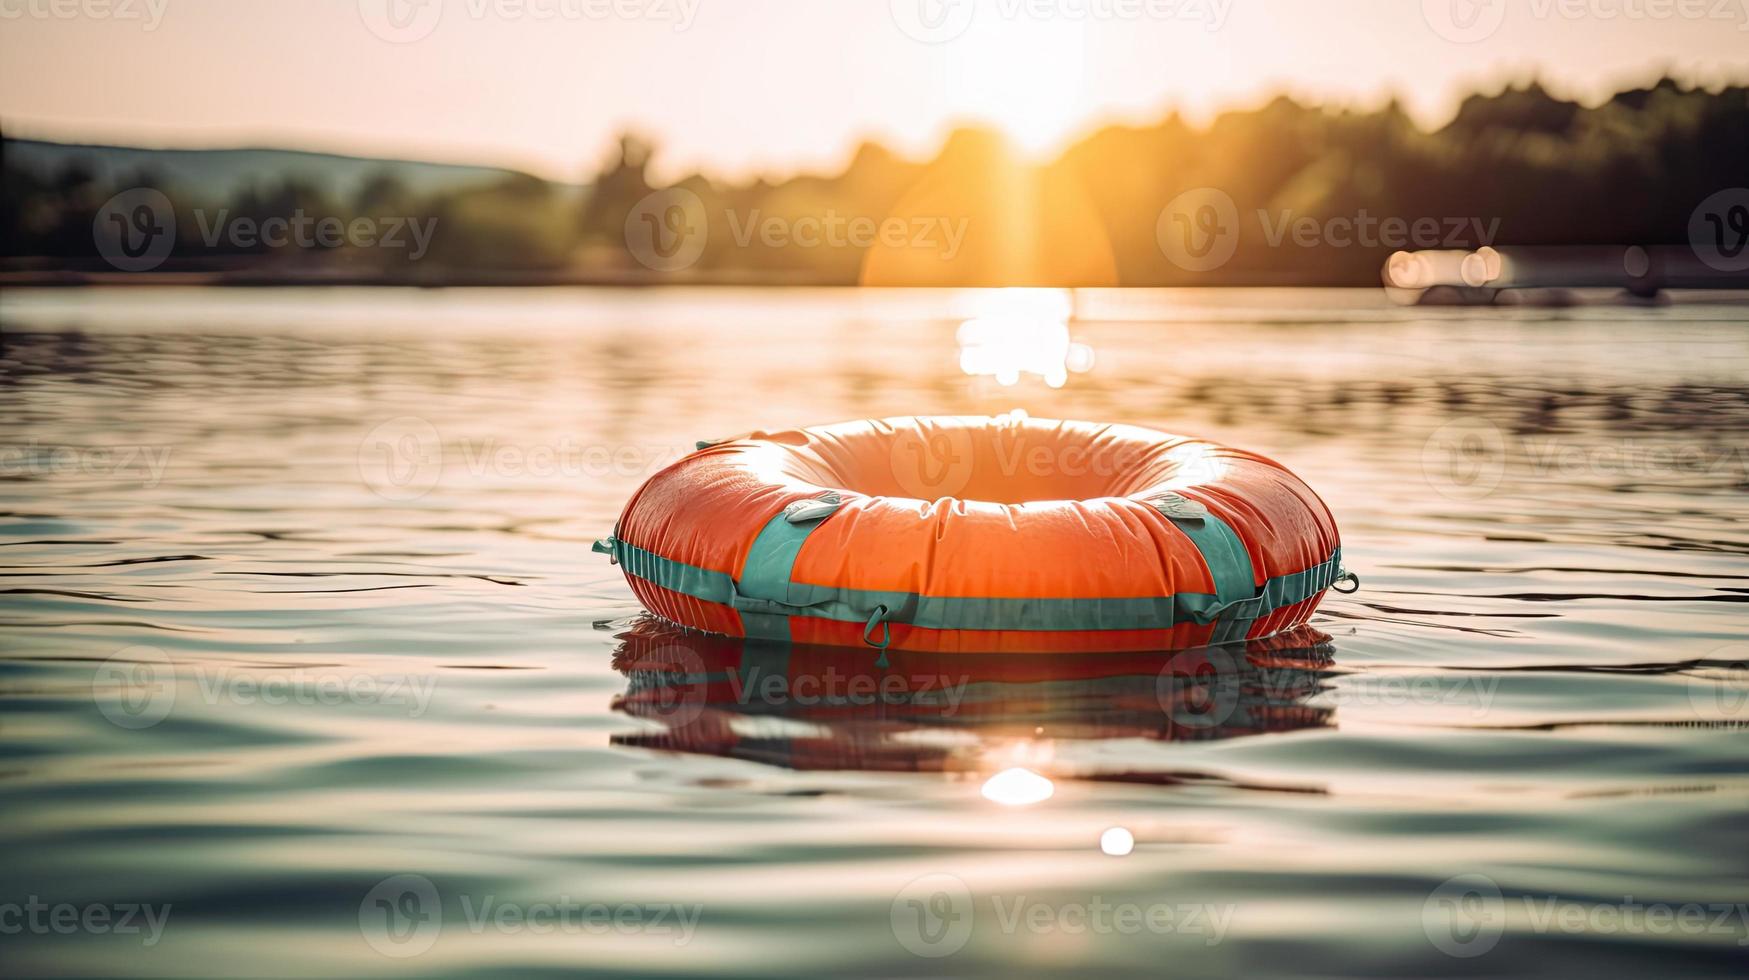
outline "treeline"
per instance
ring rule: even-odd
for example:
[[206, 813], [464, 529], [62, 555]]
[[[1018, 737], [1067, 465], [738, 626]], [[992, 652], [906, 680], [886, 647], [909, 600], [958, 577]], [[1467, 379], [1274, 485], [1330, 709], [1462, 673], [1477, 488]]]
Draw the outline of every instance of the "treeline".
[[[0, 216], [9, 270], [105, 269], [93, 223], [114, 194], [136, 186], [160, 189], [175, 209], [175, 247], [156, 271], [214, 271], [309, 280], [363, 278], [434, 283], [469, 281], [719, 281], [908, 284], [1166, 285], [1236, 283], [1373, 284], [1396, 231], [1438, 228], [1436, 244], [1681, 244], [1697, 204], [1722, 189], [1749, 185], [1749, 88], [1704, 91], [1665, 80], [1589, 108], [1556, 98], [1536, 84], [1468, 98], [1448, 126], [1422, 132], [1396, 104], [1367, 113], [1306, 106], [1284, 97], [1256, 110], [1225, 113], [1203, 128], [1175, 116], [1146, 127], [1106, 127], [1044, 166], [1023, 164], [993, 132], [967, 128], [953, 134], [932, 161], [908, 161], [875, 144], [863, 145], [842, 173], [736, 184], [698, 174], [659, 188], [648, 171], [657, 148], [631, 134], [581, 188], [517, 174], [492, 183], [415, 193], [388, 171], [344, 195], [308, 175], [276, 174], [222, 200], [198, 186], [176, 186], [145, 169], [103, 181], [76, 161], [47, 174], [5, 162]], [[234, 230], [302, 217], [350, 228], [356, 220], [430, 222], [425, 249], [384, 247], [380, 234], [273, 243]], [[1202, 263], [1170, 245], [1216, 234], [1231, 236], [1230, 253]], [[1188, 199], [1192, 211], [1162, 215]]]

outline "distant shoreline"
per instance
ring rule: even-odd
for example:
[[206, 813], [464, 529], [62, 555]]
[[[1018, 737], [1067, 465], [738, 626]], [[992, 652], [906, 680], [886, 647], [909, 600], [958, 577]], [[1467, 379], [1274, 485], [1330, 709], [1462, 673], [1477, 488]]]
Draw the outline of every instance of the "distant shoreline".
[[1137, 283], [1127, 284], [1052, 282], [871, 283], [803, 273], [775, 275], [768, 270], [754, 271], [715, 270], [672, 274], [623, 270], [581, 272], [491, 271], [447, 271], [436, 275], [407, 277], [327, 271], [298, 274], [275, 270], [229, 270], [125, 272], [113, 270], [52, 268], [11, 270], [0, 266], [0, 287], [67, 288], [107, 286], [322, 287], [472, 288], [477, 287], [570, 287], [585, 286], [633, 288], [674, 286], [802, 288], [1068, 288], [1162, 288], [1199, 287], [1368, 288], [1381, 286], [1377, 278], [1359, 281], [1318, 281], [1288, 277], [1270, 278], [1235, 276], [1197, 283]]
[[169, 287], [178, 286], [263, 288], [280, 287], [380, 287], [435, 288], [585, 286], [626, 287], [699, 286], [829, 287], [855, 287], [861, 284], [823, 278], [716, 275], [699, 276], [506, 272], [501, 274], [475, 272], [429, 277], [399, 277], [334, 273], [292, 275], [276, 272], [100, 272], [60, 269], [56, 270], [0, 270], [0, 287], [65, 288], [125, 286]]

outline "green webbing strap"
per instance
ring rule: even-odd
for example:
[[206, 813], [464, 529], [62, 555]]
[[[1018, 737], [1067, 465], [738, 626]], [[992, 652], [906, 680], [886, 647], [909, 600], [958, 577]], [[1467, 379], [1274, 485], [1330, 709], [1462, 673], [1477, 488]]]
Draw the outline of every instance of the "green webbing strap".
[[1198, 596], [1203, 602], [1181, 601], [1191, 620], [1205, 626], [1236, 604], [1258, 597], [1252, 564], [1244, 543], [1233, 528], [1201, 504], [1176, 494], [1166, 494], [1151, 503], [1192, 541], [1204, 560], [1215, 589], [1214, 596]]
[[[874, 647], [881, 652], [876, 664], [878, 668], [884, 669], [888, 667], [887, 649], [891, 642], [891, 632], [888, 606], [878, 604], [867, 622], [863, 634], [863, 642], [867, 645]], [[877, 624], [883, 631], [881, 639], [877, 644], [872, 637]]]
[[843, 500], [837, 493], [828, 493], [819, 498], [794, 502], [768, 521], [751, 546], [739, 580], [735, 582], [733, 605], [741, 614], [746, 635], [762, 639], [788, 640], [790, 636], [788, 618], [791, 611], [808, 604], [793, 593], [791, 576], [798, 554], [807, 537], [841, 506]]
[[[1208, 623], [1229, 609], [1213, 594], [1182, 592], [1171, 596], [1120, 598], [1011, 598], [926, 596], [912, 593], [790, 583], [791, 603], [785, 604], [740, 595], [731, 574], [671, 560], [619, 539], [612, 546], [626, 574], [699, 600], [777, 616], [801, 615], [864, 625], [873, 609], [884, 604], [890, 610], [884, 620], [935, 630], [994, 629], [1025, 631], [1074, 631], [1160, 629], [1185, 621]], [[1310, 599], [1336, 582], [1343, 558], [1340, 547], [1315, 567], [1270, 578], [1257, 597], [1230, 608], [1258, 615]]]

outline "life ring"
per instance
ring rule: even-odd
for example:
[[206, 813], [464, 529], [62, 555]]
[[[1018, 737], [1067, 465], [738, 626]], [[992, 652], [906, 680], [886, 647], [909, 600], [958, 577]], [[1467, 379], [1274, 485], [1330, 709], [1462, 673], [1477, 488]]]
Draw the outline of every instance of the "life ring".
[[1134, 426], [1005, 417], [894, 417], [746, 436], [707, 444], [645, 481], [626, 505], [612, 536], [594, 546], [618, 562], [639, 602], [663, 620], [711, 633], [785, 642], [944, 652], [1047, 652], [1173, 650], [1267, 636], [1305, 623], [1325, 591], [1344, 579], [1338, 530], [1328, 508], [1306, 484], [1278, 463], [1246, 451]]

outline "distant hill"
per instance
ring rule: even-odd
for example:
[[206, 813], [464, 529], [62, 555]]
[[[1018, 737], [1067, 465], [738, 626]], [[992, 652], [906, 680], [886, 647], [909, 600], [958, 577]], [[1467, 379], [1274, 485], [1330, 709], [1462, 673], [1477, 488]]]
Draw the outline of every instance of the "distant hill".
[[[1749, 253], [1749, 86], [1707, 89], [1661, 80], [1592, 106], [1561, 99], [1534, 82], [1468, 97], [1448, 126], [1424, 131], [1394, 102], [1373, 111], [1308, 105], [1284, 96], [1195, 126], [1174, 114], [1153, 123], [1103, 127], [1047, 163], [1016, 155], [997, 132], [958, 129], [931, 159], [911, 160], [869, 143], [842, 172], [735, 181], [697, 172], [665, 184], [650, 173], [658, 146], [632, 132], [586, 184], [561, 184], [500, 168], [371, 159], [285, 150], [152, 150], [8, 140], [0, 165], [0, 281], [85, 281], [87, 275], [182, 275], [231, 282], [597, 282], [1095, 286], [1374, 284], [1395, 250], [1465, 250], [1482, 245], [1711, 248], [1720, 271]], [[124, 214], [109, 210], [124, 192], [156, 188], [170, 215], [133, 200]], [[154, 242], [165, 243], [143, 269], [126, 268]], [[323, 241], [306, 234], [316, 220], [332, 229]], [[297, 242], [264, 230], [304, 227]]]
[[352, 197], [370, 179], [390, 174], [412, 193], [423, 196], [485, 186], [528, 175], [512, 169], [276, 149], [159, 149], [64, 143], [7, 138], [0, 148], [7, 166], [36, 176], [46, 182], [73, 164], [85, 168], [99, 184], [118, 186], [140, 174], [153, 175], [155, 184], [193, 188], [220, 199], [232, 198], [250, 188], [295, 178], [344, 197]]

